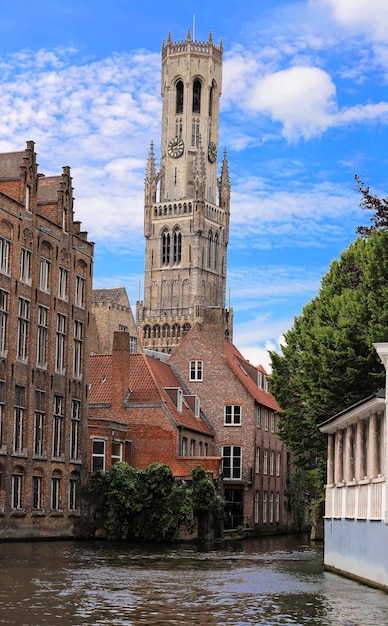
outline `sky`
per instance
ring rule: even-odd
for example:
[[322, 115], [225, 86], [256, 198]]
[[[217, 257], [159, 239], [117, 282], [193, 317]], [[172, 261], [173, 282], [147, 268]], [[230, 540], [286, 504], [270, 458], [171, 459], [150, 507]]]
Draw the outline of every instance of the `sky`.
[[27, 140], [34, 140], [40, 171], [46, 175], [61, 174], [63, 165], [71, 166], [75, 200], [75, 216], [95, 244], [94, 288], [125, 286], [133, 309], [143, 294], [144, 245], [143, 224], [144, 176], [151, 140], [159, 156], [161, 126], [160, 51], [170, 31], [173, 42], [186, 39], [188, 27], [196, 41], [207, 41], [210, 31], [216, 44], [223, 42], [223, 85], [220, 107], [219, 156], [226, 148], [232, 187], [227, 296], [227, 305], [234, 308], [234, 343], [247, 359], [270, 370], [269, 350], [278, 350], [284, 333], [293, 326], [294, 319], [319, 290], [321, 280], [333, 261], [356, 237], [356, 226], [370, 223], [370, 215], [361, 211], [354, 178], [357, 173], [376, 195], [387, 197], [388, 127], [388, 13], [386, 0], [157, 0], [69, 0], [62, 2], [43, 0], [10, 2], [0, 1], [0, 153], [24, 149]]

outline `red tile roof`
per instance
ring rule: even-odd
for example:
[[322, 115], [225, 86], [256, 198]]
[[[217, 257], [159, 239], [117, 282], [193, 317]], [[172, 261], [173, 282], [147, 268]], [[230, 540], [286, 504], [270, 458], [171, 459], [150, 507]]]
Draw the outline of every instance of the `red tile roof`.
[[107, 403], [111, 403], [112, 389], [111, 385], [112, 381], [112, 356], [109, 354], [92, 354], [90, 358], [89, 389], [89, 403], [94, 404]]

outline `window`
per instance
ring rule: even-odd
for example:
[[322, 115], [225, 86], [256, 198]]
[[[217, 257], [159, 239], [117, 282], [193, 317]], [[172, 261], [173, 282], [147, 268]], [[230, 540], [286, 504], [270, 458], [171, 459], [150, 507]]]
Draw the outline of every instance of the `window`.
[[173, 237], [173, 264], [177, 264], [181, 262], [182, 250], [182, 235], [180, 231], [175, 231]]
[[10, 242], [4, 238], [0, 237], [0, 272], [5, 274], [9, 274], [9, 268], [10, 248]]
[[83, 328], [83, 323], [76, 320], [74, 323], [74, 343], [73, 366], [73, 375], [76, 379], [81, 377], [81, 368], [82, 350]]
[[193, 113], [197, 113], [199, 114], [201, 110], [201, 82], [197, 79], [198, 80], [194, 80], [193, 87], [193, 98], [192, 109]]
[[73, 460], [77, 460], [79, 457], [79, 441], [80, 421], [81, 417], [80, 413], [81, 409], [81, 401], [74, 399], [72, 401], [71, 433], [70, 442], [70, 458]]
[[52, 450], [52, 456], [56, 458], [60, 457], [62, 453], [62, 443], [63, 421], [63, 408], [63, 397], [55, 394], [54, 399], [53, 429]]
[[32, 509], [38, 510], [42, 509], [42, 476], [33, 476], [32, 481]]
[[6, 354], [7, 344], [7, 337], [8, 315], [8, 301], [9, 293], [1, 289], [0, 290], [0, 354]]
[[263, 379], [264, 377], [261, 371], [259, 370], [258, 369], [257, 376], [257, 384], [260, 389], [264, 388], [263, 387]]
[[59, 267], [58, 291], [58, 298], [65, 301], [68, 301], [68, 270], [62, 267]]
[[189, 380], [192, 381], [202, 381], [203, 379], [203, 361], [199, 360], [192, 360], [194, 361], [190, 361]]
[[279, 492], [276, 493], [275, 506], [275, 522], [279, 522], [280, 518], [280, 496]]
[[256, 424], [258, 428], [261, 428], [261, 408], [260, 406], [256, 406]]
[[241, 425], [241, 405], [226, 405], [224, 408], [224, 425]]
[[192, 439], [190, 441], [190, 456], [194, 456], [195, 454], [195, 441], [196, 440]]
[[162, 235], [162, 265], [168, 265], [170, 262], [170, 235], [166, 230]]
[[135, 353], [137, 350], [137, 338], [133, 336], [130, 336], [130, 351], [131, 353]]
[[187, 454], [187, 439], [188, 438], [184, 437], [182, 439], [182, 456], [186, 456]]
[[20, 281], [26, 284], [31, 285], [31, 256], [32, 254], [30, 250], [23, 248], [21, 250], [20, 277]]
[[112, 465], [118, 462], [122, 461], [122, 442], [118, 442], [112, 441], [112, 450], [111, 459]]
[[14, 417], [14, 447], [13, 445], [14, 452], [23, 452], [23, 433], [24, 423], [26, 408], [26, 391], [25, 387], [19, 386], [15, 386], [15, 394]]
[[254, 523], [259, 523], [259, 505], [260, 493], [257, 489], [255, 492], [254, 509]]
[[176, 402], [177, 409], [180, 413], [182, 412], [183, 400], [183, 390], [180, 388], [178, 388], [177, 391], [177, 404]]
[[271, 450], [270, 455], [270, 475], [274, 475], [274, 464], [275, 454], [273, 450]]
[[274, 433], [275, 431], [275, 415], [272, 411], [271, 413], [271, 432]]
[[263, 511], [262, 513], [263, 523], [267, 523], [267, 493], [266, 490], [263, 494]]
[[35, 390], [35, 404], [34, 427], [34, 440], [33, 445], [34, 455], [39, 456], [43, 456], [43, 438], [44, 434], [45, 412], [45, 392], [40, 390]]
[[266, 476], [268, 473], [268, 451], [266, 448], [264, 451], [263, 468], [263, 472]]
[[191, 141], [192, 147], [197, 147], [198, 149], [199, 145], [200, 129], [199, 120], [193, 119], [192, 124], [192, 136]]
[[49, 283], [50, 265], [50, 261], [42, 256], [41, 260], [40, 269], [40, 290], [46, 293], [49, 293]]
[[271, 490], [269, 500], [269, 523], [273, 523], [274, 505], [274, 494]]
[[60, 495], [60, 478], [56, 476], [52, 477], [51, 486], [51, 510], [52, 510], [56, 511], [61, 510]]
[[46, 356], [47, 337], [48, 329], [48, 308], [39, 305], [38, 314], [38, 324], [37, 347], [37, 365], [41, 367], [47, 367]]
[[55, 370], [59, 373], [65, 373], [65, 356], [66, 334], [66, 316], [61, 314], [57, 314], [56, 346], [55, 351]]
[[105, 471], [105, 440], [94, 439], [92, 442], [92, 473], [100, 470]]
[[12, 489], [11, 504], [11, 508], [18, 510], [22, 509], [22, 488], [23, 474], [12, 474]]
[[225, 479], [241, 479], [241, 470], [242, 450], [241, 446], [224, 446], [222, 454], [223, 456], [222, 464], [223, 470], [223, 475]]
[[176, 114], [180, 114], [183, 113], [184, 93], [184, 86], [182, 81], [178, 81], [176, 85]]
[[75, 303], [77, 307], [81, 308], [85, 308], [85, 279], [81, 276], [77, 275], [76, 278], [76, 294]]
[[269, 411], [266, 409], [264, 413], [264, 427], [267, 432], [269, 428]]
[[17, 358], [24, 361], [27, 360], [28, 337], [30, 305], [29, 301], [23, 298], [19, 298], [18, 315], [17, 349]]
[[0, 447], [2, 446], [3, 442], [3, 422], [5, 415], [5, 381], [0, 381]]
[[256, 447], [255, 462], [255, 470], [256, 474], [259, 474], [260, 472], [260, 447]]
[[74, 511], [78, 510], [79, 506], [79, 486], [80, 482], [78, 477], [72, 476], [69, 481], [69, 510]]
[[280, 468], [281, 456], [280, 452], [277, 452], [276, 455], [276, 476], [280, 476]]

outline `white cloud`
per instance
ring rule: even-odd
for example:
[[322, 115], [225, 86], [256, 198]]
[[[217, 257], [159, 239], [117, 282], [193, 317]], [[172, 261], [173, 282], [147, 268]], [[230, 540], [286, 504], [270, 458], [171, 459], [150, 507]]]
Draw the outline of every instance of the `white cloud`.
[[342, 25], [362, 33], [370, 33], [378, 39], [386, 41], [388, 34], [388, 13], [386, 0], [319, 0], [319, 3], [330, 8], [335, 19]]

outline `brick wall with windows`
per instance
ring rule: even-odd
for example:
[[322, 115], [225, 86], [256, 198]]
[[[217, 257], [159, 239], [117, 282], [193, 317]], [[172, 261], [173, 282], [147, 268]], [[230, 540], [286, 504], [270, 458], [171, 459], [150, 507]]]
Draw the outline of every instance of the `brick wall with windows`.
[[[24, 536], [58, 536], [71, 534], [80, 509], [79, 491], [86, 469], [87, 396], [89, 347], [88, 332], [91, 307], [93, 245], [74, 219], [72, 181], [69, 167], [64, 167], [60, 175], [46, 177], [38, 172], [34, 143], [29, 141], [25, 150], [0, 155], [0, 478], [0, 538]], [[79, 344], [75, 345], [74, 325], [84, 329]], [[75, 347], [77, 351], [77, 377], [73, 372]], [[73, 419], [73, 403], [77, 404], [77, 420]], [[82, 289], [78, 283], [78, 276], [82, 277]]]

